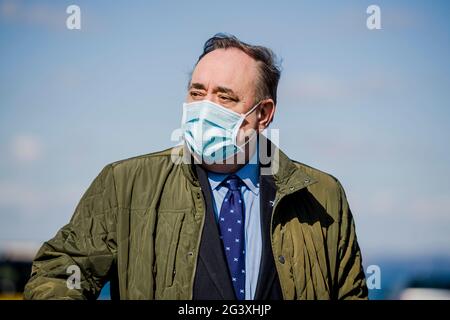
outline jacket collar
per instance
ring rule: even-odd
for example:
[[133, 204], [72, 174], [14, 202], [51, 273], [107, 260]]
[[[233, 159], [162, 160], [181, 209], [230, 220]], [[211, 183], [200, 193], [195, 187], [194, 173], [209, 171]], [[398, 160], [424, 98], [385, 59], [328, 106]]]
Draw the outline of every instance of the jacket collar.
[[[267, 138], [263, 135], [259, 133], [259, 158], [261, 175], [272, 175], [277, 190], [277, 194], [284, 195], [290, 194], [317, 182], [318, 181], [309, 175], [292, 161], [289, 157]], [[200, 187], [198, 179], [193, 169], [193, 157], [185, 150], [185, 146], [181, 145], [174, 148], [172, 152], [173, 159], [175, 163], [181, 165], [182, 170], [187, 179], [195, 186]]]
[[[248, 190], [257, 195], [259, 194], [259, 176], [260, 178], [259, 170], [259, 166], [258, 159], [256, 151], [251, 160], [236, 172], [234, 174], [240, 178]], [[209, 181], [212, 191], [219, 187], [222, 182], [231, 174], [227, 173], [225, 174], [221, 173], [209, 172], [207, 173]]]
[[317, 182], [319, 182], [309, 175], [283, 152], [268, 139], [266, 139], [270, 144], [270, 148], [274, 151], [270, 161], [270, 173], [274, 178], [274, 182], [278, 193], [282, 195], [286, 194], [290, 194]]

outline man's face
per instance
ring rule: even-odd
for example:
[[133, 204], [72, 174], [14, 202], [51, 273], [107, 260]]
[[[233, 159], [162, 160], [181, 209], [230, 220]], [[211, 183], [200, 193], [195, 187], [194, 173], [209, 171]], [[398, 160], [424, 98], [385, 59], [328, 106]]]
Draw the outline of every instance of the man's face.
[[[204, 56], [198, 63], [193, 72], [186, 101], [191, 102], [203, 100], [209, 100], [230, 109], [235, 112], [243, 114], [250, 110], [259, 101], [255, 101], [255, 89], [258, 78], [258, 73], [257, 62], [252, 58], [243, 52], [234, 48], [228, 49], [218, 49], [211, 52]], [[241, 134], [250, 129], [257, 130], [259, 126], [258, 115], [258, 110], [256, 110], [247, 116], [241, 127]]]
[[[240, 50], [233, 48], [228, 49], [218, 49], [211, 52], [204, 56], [198, 63], [193, 72], [186, 100], [190, 102], [205, 100], [209, 100], [231, 110], [241, 114], [247, 113], [252, 107], [259, 103], [259, 106], [250, 114], [244, 120], [238, 133], [237, 142], [239, 146], [247, 145], [243, 154], [245, 162], [242, 163], [238, 161], [231, 164], [227, 163], [208, 164], [202, 163], [208, 170], [218, 172], [233, 172], [240, 168], [243, 164], [249, 160], [256, 150], [256, 145], [257, 139], [254, 139], [254, 132], [260, 132], [268, 126], [272, 119], [275, 111], [275, 106], [272, 99], [266, 99], [261, 102], [256, 100], [256, 86], [258, 82], [258, 76], [259, 72], [257, 62], [252, 58]], [[236, 159], [237, 155], [233, 157]]]

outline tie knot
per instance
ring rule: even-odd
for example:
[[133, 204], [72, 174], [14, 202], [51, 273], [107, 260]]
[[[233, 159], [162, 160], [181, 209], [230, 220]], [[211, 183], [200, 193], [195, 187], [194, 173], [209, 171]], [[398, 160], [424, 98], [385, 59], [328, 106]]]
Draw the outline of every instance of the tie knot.
[[238, 191], [240, 186], [241, 186], [242, 181], [241, 180], [238, 176], [234, 175], [230, 175], [230, 176], [226, 178], [225, 183], [229, 190], [234, 191]]

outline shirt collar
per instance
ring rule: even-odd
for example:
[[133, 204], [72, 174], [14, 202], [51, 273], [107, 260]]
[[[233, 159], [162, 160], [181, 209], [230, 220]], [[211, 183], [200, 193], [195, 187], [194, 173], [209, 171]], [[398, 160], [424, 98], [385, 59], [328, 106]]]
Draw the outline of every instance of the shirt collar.
[[[243, 167], [234, 173], [242, 180], [248, 189], [256, 195], [260, 194], [259, 193], [259, 169], [258, 152], [255, 152], [249, 162]], [[222, 182], [231, 174], [227, 173], [220, 173], [212, 172], [208, 171], [208, 176], [211, 187], [213, 190], [217, 189]]]

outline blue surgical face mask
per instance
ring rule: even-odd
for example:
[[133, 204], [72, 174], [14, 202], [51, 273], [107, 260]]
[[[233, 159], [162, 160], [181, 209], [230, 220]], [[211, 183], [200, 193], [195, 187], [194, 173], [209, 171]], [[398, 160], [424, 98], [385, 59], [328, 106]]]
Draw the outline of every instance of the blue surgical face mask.
[[260, 103], [251, 108], [247, 113], [243, 114], [238, 113], [208, 100], [203, 100], [190, 103], [183, 103], [183, 109], [182, 128], [184, 140], [190, 151], [201, 157], [209, 163], [217, 162], [222, 162], [241, 151], [243, 147], [238, 145], [237, 140], [238, 132], [245, 118], [250, 114], [258, 107]]

